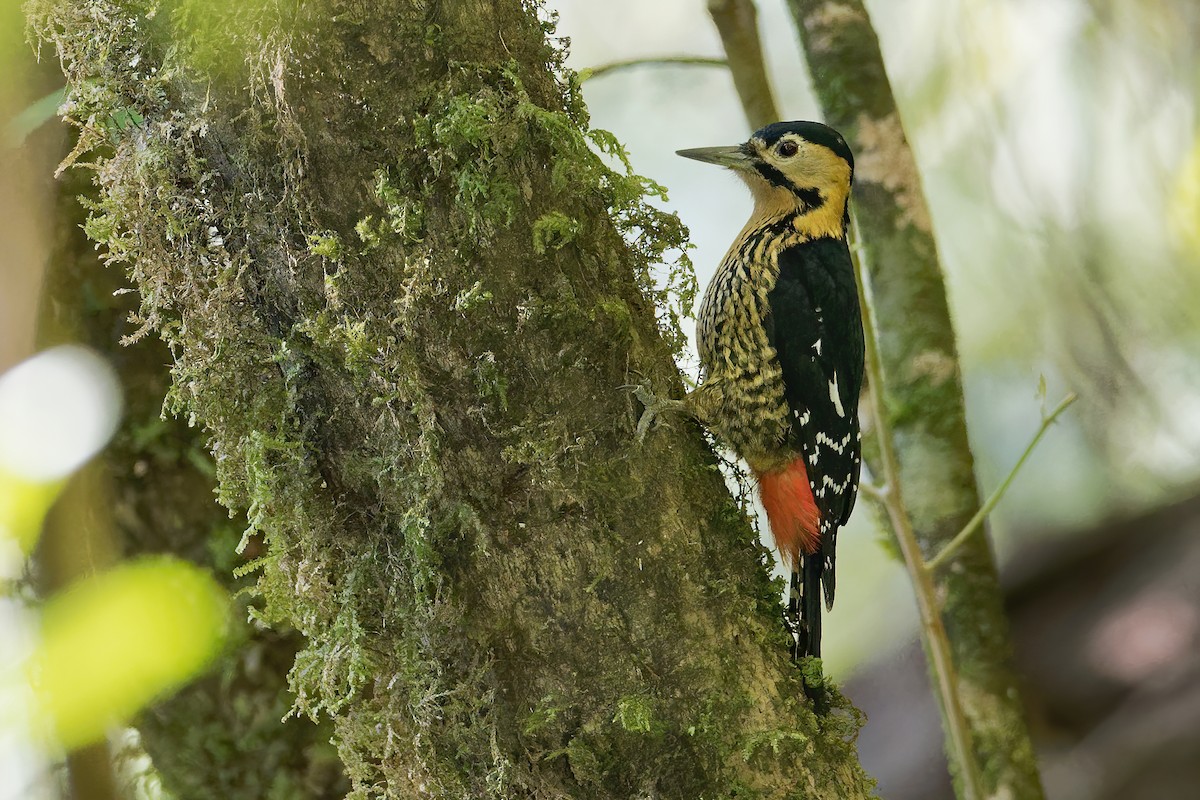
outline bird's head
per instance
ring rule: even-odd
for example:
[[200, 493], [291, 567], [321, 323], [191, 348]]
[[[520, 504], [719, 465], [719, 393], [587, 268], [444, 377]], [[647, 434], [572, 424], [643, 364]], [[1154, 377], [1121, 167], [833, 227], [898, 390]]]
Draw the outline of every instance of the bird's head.
[[748, 141], [739, 145], [679, 150], [677, 155], [730, 168], [747, 183], [755, 197], [756, 215], [776, 213], [826, 214], [840, 221], [844, 217], [853, 175], [853, 156], [843, 137], [833, 129], [821, 123], [805, 121], [776, 122], [758, 130]]

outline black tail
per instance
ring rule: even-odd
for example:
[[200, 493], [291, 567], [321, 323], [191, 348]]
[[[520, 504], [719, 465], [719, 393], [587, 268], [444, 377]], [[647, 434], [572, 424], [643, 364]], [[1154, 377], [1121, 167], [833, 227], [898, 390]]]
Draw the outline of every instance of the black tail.
[[[796, 636], [792, 652], [793, 662], [807, 656], [820, 657], [823, 594], [821, 582], [824, 560], [820, 554], [801, 556], [800, 568], [792, 570], [786, 620]], [[814, 711], [820, 716], [829, 712], [830, 698], [822, 679], [812, 682], [805, 677], [805, 693], [812, 702]]]
[[800, 574], [797, 568], [793, 566], [790, 577], [787, 605], [785, 616], [785, 622], [795, 638], [792, 645], [791, 657], [794, 662], [805, 654], [802, 652], [806, 638], [800, 617], [801, 595]]
[[788, 605], [788, 616], [797, 638], [792, 653], [794, 660], [807, 656], [820, 657], [820, 646], [822, 627], [822, 603], [823, 597], [821, 583], [824, 558], [819, 554], [801, 555], [799, 568], [792, 568]]
[[801, 628], [806, 634], [807, 640], [804, 655], [820, 658], [821, 652], [822, 620], [823, 602], [821, 583], [823, 568], [823, 557], [819, 554], [801, 556], [803, 576], [801, 607]]

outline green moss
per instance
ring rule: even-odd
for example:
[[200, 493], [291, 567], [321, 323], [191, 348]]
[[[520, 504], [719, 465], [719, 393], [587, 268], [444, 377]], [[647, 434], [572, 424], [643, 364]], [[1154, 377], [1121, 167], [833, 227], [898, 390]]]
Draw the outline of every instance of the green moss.
[[86, 235], [97, 244], [106, 244], [111, 240], [116, 230], [116, 222], [111, 215], [103, 214], [93, 214], [87, 218], [84, 228]]
[[614, 342], [624, 345], [632, 344], [635, 340], [637, 328], [631, 310], [626, 302], [619, 298], [611, 297], [604, 297], [597, 302], [594, 313], [591, 318], [593, 322], [600, 323], [604, 326], [604, 330], [612, 335]]
[[383, 239], [380, 233], [379, 222], [373, 215], [369, 215], [355, 223], [355, 231], [364, 246], [363, 251], [364, 254], [379, 247], [383, 244]]
[[380, 223], [374, 225], [374, 216], [370, 215], [355, 226], [364, 243], [375, 246], [382, 244], [386, 238], [407, 244], [420, 243], [424, 234], [425, 206], [411, 201], [411, 187], [400, 185], [389, 170], [378, 169], [374, 172], [373, 197], [379, 205], [382, 218]]
[[583, 786], [599, 786], [603, 784], [604, 777], [603, 768], [597, 754], [584, 742], [583, 737], [573, 737], [565, 750], [572, 777], [579, 784]]
[[741, 754], [743, 759], [748, 763], [752, 762], [757, 754], [764, 749], [769, 750], [772, 757], [785, 756], [799, 758], [807, 754], [810, 749], [810, 737], [798, 730], [771, 730], [755, 732], [748, 736], [742, 747]]
[[495, 353], [485, 352], [478, 357], [474, 373], [476, 386], [478, 395], [486, 401], [492, 401], [498, 404], [501, 411], [506, 411], [508, 406], [507, 391], [508, 383], [503, 373], [497, 364]]
[[481, 281], [476, 281], [473, 285], [462, 291], [455, 297], [454, 304], [455, 310], [464, 313], [468, 312], [475, 308], [488, 304], [493, 300], [493, 294], [484, 289]]
[[313, 254], [332, 261], [338, 261], [342, 258], [343, 250], [340, 240], [335, 233], [327, 231], [320, 233], [311, 233], [307, 236], [309, 251]]
[[[283, 798], [340, 796], [349, 788], [330, 740], [333, 727], [326, 721], [319, 727], [305, 722], [279, 723], [291, 703], [285, 673], [302, 642], [288, 630], [269, 631], [253, 620], [255, 609], [241, 567], [260, 542], [249, 540], [239, 549], [239, 538], [246, 523], [213, 502], [215, 465], [206, 448], [204, 431], [161, 416], [171, 354], [158, 340], [146, 339], [124, 348], [115, 340], [133, 306], [120, 270], [101, 268], [93, 244], [77, 235], [83, 211], [91, 212], [90, 235], [122, 250], [139, 242], [93, 199], [59, 209], [65, 220], [64, 252], [56, 254], [47, 292], [55, 301], [45, 310], [56, 328], [107, 353], [119, 372], [126, 400], [123, 424], [105, 454], [116, 535], [125, 554], [170, 552], [207, 568], [238, 597], [227, 649], [209, 675], [155, 704], [136, 720], [142, 744], [155, 760], [155, 774], [176, 797]], [[63, 178], [64, 198], [78, 195], [84, 175], [78, 171]], [[179, 335], [178, 320], [163, 328]]]
[[575, 220], [560, 212], [555, 211], [545, 215], [534, 222], [533, 229], [533, 247], [535, 254], [544, 255], [548, 249], [558, 250], [574, 240], [580, 229], [579, 223]]
[[634, 696], [627, 696], [619, 699], [613, 720], [625, 731], [636, 733], [651, 733], [657, 730], [661, 730], [661, 723], [655, 719], [652, 703], [646, 697]]
[[522, 726], [523, 733], [528, 736], [532, 735], [556, 722], [565, 709], [557, 705], [553, 697], [547, 696], [541, 700], [532, 713], [527, 716]]

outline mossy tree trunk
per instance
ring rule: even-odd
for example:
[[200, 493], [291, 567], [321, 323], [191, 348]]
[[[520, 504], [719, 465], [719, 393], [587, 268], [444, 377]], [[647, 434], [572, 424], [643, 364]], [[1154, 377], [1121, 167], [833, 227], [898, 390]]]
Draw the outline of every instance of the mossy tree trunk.
[[819, 720], [806, 703], [760, 548], [694, 426], [660, 429], [641, 448], [630, 435], [638, 410], [622, 386], [642, 380], [679, 389], [670, 349], [650, 297], [649, 266], [683, 241], [679, 223], [644, 204], [645, 181], [607, 169], [590, 147], [616, 148], [608, 136], [587, 130], [587, 115], [534, 6], [523, 2], [349, 3], [206, 2], [81, 4], [40, 0], [30, 7], [38, 32], [56, 45], [69, 81], [71, 111], [102, 196], [86, 228], [127, 269], [141, 297], [140, 320], [163, 337], [172, 355], [171, 407], [205, 429], [221, 496], [266, 541], [259, 582], [269, 618], [290, 623], [307, 637], [289, 675], [299, 713], [332, 717], [338, 749], [360, 797], [863, 797], [870, 789], [853, 753], [858, 717], [844, 709]]
[[[134, 723], [166, 789], [178, 800], [216, 796], [225, 800], [330, 800], [344, 796], [349, 786], [330, 742], [332, 727], [302, 719], [280, 724], [292, 705], [285, 676], [301, 644], [298, 634], [282, 626], [272, 630], [248, 617], [252, 602], [244, 591], [253, 582], [234, 573], [262, 543], [256, 540], [241, 557], [234, 551], [246, 524], [244, 516], [233, 517], [215, 501], [213, 466], [200, 431], [179, 419], [162, 418], [162, 402], [171, 383], [169, 350], [154, 336], [126, 346], [120, 345], [138, 301], [122, 291], [128, 284], [118, 267], [106, 268], [83, 230], [86, 214], [79, 201], [96, 202], [85, 172], [74, 169], [60, 181], [57, 236], [45, 282], [39, 336], [41, 347], [70, 341], [88, 344], [103, 353], [119, 374], [125, 397], [121, 426], [102, 458], [89, 467], [92, 492], [75, 503], [89, 502], [91, 535], [123, 557], [168, 553], [210, 569], [237, 599], [236, 617], [231, 620], [230, 644], [210, 674], [142, 713]], [[81, 547], [82, 527], [50, 526], [51, 551], [94, 561], [97, 541]], [[77, 572], [110, 566], [92, 563]]]
[[[842, 131], [856, 152], [855, 202], [886, 379], [884, 402], [899, 458], [901, 489], [925, 560], [930, 559], [969, 522], [980, 506], [966, 428], [958, 355], [931, 223], [912, 150], [907, 143], [872, 25], [861, 0], [827, 3], [814, 0], [789, 0], [826, 122]], [[1039, 798], [1043, 794], [1020, 698], [995, 562], [986, 536], [973, 537], [933, 579], [959, 682], [957, 687], [987, 797]], [[875, 475], [884, 474], [877, 459], [870, 465]]]

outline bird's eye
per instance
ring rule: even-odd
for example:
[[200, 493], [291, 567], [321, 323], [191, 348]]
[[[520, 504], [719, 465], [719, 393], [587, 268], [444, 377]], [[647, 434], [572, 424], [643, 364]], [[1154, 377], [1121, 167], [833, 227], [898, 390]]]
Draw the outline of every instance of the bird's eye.
[[786, 158], [794, 156], [798, 151], [799, 148], [795, 141], [785, 140], [778, 145], [776, 149], [779, 155]]

